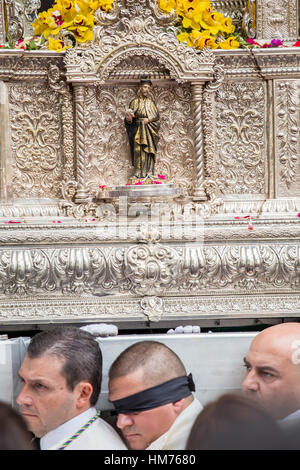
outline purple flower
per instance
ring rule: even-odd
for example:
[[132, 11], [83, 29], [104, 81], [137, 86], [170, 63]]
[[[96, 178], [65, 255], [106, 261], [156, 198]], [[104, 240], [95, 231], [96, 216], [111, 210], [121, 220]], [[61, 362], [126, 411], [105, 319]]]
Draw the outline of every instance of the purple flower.
[[279, 39], [272, 39], [270, 44], [274, 47], [277, 47], [283, 44], [281, 40]]

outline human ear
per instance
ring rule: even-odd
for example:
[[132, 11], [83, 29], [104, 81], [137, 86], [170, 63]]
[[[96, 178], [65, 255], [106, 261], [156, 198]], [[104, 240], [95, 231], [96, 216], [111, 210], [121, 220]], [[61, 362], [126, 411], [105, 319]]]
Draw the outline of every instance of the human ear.
[[76, 407], [80, 409], [90, 404], [90, 398], [93, 392], [93, 388], [91, 384], [88, 382], [79, 382], [76, 386], [74, 390], [76, 401]]
[[185, 399], [183, 398], [177, 401], [172, 403], [175, 414], [179, 415], [183, 409], [185, 404]]

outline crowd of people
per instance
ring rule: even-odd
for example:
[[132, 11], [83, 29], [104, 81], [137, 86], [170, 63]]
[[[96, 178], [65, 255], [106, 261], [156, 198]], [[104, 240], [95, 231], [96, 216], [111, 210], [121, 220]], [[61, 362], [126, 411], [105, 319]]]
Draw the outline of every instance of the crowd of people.
[[96, 407], [101, 389], [102, 369], [102, 356], [100, 347], [94, 336], [88, 332], [76, 327], [58, 327], [33, 335], [19, 372], [21, 390], [17, 398], [18, 410], [5, 403], [0, 403], [0, 450], [222, 450], [250, 450], [254, 449], [277, 450], [300, 449], [300, 323], [283, 323], [265, 329], [254, 337], [244, 361], [246, 370], [241, 393], [223, 395], [203, 407], [194, 394], [195, 386], [191, 372], [187, 374], [186, 368], [176, 353], [164, 344], [156, 341], [139, 341], [120, 353], [109, 369], [109, 399], [116, 412], [115, 419], [103, 419]]

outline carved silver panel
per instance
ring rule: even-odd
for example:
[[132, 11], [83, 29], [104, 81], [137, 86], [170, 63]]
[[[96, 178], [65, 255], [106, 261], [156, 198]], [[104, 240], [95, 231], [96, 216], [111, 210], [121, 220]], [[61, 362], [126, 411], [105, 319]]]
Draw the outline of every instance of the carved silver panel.
[[55, 294], [60, 296], [89, 297], [111, 294], [121, 294], [145, 296], [184, 295], [216, 295], [240, 293], [284, 293], [287, 289], [298, 294], [300, 285], [300, 247], [296, 244], [227, 246], [223, 245], [174, 247], [160, 244], [141, 245], [126, 247], [82, 247], [19, 249], [0, 250], [0, 296], [3, 300], [9, 296], [14, 299], [36, 295], [48, 298]]
[[285, 40], [296, 40], [299, 34], [298, 11], [298, 0], [256, 0], [256, 29], [257, 33], [256, 37], [259, 39], [266, 39], [279, 38]]
[[62, 157], [61, 110], [60, 96], [49, 88], [37, 85], [32, 86], [11, 84], [9, 88], [10, 116], [12, 137], [11, 142], [11, 161], [9, 165], [8, 180], [9, 198], [58, 198], [60, 194], [60, 182], [62, 178], [62, 170], [63, 166]]
[[216, 165], [218, 169], [217, 182], [223, 194], [266, 194], [266, 162], [264, 137], [265, 133], [265, 89], [262, 82], [242, 80], [238, 82], [224, 82], [216, 93], [216, 127], [217, 149], [218, 155]]
[[277, 172], [278, 196], [288, 196], [295, 195], [300, 196], [300, 80], [274, 80], [275, 108], [275, 120], [276, 124], [275, 133], [275, 153]]

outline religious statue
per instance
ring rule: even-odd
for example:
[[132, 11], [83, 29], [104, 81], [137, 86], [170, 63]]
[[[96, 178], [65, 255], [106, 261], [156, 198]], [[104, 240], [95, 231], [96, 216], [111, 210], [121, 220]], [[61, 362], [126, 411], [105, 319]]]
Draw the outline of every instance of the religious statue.
[[154, 179], [156, 152], [157, 154], [157, 145], [159, 138], [158, 134], [159, 128], [159, 113], [156, 105], [151, 95], [151, 90], [152, 84], [151, 80], [145, 79], [140, 79], [140, 87], [136, 98], [131, 101], [125, 113], [125, 124], [128, 136], [130, 147], [132, 163], [134, 167], [134, 174], [135, 178], [146, 181]]

